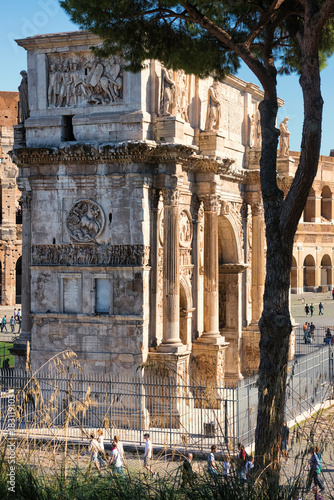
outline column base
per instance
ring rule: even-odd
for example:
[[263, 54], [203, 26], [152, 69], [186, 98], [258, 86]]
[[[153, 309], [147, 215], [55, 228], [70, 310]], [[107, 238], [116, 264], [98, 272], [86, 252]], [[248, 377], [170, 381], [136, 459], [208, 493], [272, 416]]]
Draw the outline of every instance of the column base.
[[213, 387], [222, 386], [225, 378], [225, 355], [228, 344], [225, 342], [224, 337], [221, 337], [221, 341], [216, 343], [208, 342], [201, 342], [201, 338], [196, 340], [193, 344], [192, 355], [192, 375], [196, 382], [205, 384]]
[[210, 131], [204, 131], [200, 133], [199, 138], [200, 153], [206, 156], [220, 157], [225, 155], [225, 139], [221, 132], [209, 130]]
[[223, 336], [218, 332], [203, 332], [202, 336], [197, 339], [195, 343], [203, 344], [218, 345], [222, 345], [226, 344], [227, 345], [225, 341], [225, 337]]
[[176, 354], [185, 354], [189, 351], [187, 351], [187, 346], [183, 344], [175, 344], [161, 343], [157, 348], [157, 352], [160, 353], [175, 355]]

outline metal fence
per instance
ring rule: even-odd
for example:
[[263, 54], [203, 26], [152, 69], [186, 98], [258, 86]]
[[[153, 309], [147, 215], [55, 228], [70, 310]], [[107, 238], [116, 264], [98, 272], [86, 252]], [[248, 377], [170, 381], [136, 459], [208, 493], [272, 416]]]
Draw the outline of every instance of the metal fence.
[[325, 346], [325, 338], [327, 330], [329, 329], [332, 336], [334, 336], [334, 325], [329, 325], [327, 326], [316, 326], [314, 332], [313, 338], [311, 343], [306, 343], [305, 341], [303, 328], [300, 325], [295, 331], [295, 356], [303, 356], [308, 354]]
[[[143, 431], [150, 432], [152, 442], [156, 445], [180, 448], [208, 449], [214, 441], [233, 449], [240, 440], [247, 446], [254, 441], [258, 401], [258, 391], [255, 377], [242, 380], [236, 385], [214, 388], [181, 382], [177, 384], [173, 378], [148, 377], [123, 379], [110, 376], [76, 375], [67, 376], [51, 373], [39, 373], [29, 381], [27, 373], [16, 370], [0, 371], [1, 396], [0, 401], [0, 420], [1, 430], [7, 430], [7, 411], [15, 394], [16, 418], [16, 430], [27, 436], [41, 436], [62, 439], [66, 436], [72, 439], [86, 440], [91, 428], [105, 428], [105, 439], [112, 438], [114, 434], [120, 434], [123, 441], [139, 445], [143, 444]], [[286, 414], [288, 419], [311, 409], [328, 398], [333, 379], [333, 347], [326, 346], [290, 362], [288, 371]]]

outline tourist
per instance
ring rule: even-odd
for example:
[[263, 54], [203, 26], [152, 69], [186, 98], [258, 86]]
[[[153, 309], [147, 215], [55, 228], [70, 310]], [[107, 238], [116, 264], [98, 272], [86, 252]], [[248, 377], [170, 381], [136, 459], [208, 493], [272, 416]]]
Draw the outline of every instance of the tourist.
[[247, 477], [249, 473], [254, 467], [254, 456], [250, 456], [248, 461], [246, 462], [245, 469], [245, 475], [244, 479], [247, 480]]
[[307, 317], [309, 313], [310, 311], [310, 309], [307, 303], [305, 306], [305, 312]]
[[18, 323], [19, 325], [18, 334], [21, 332], [22, 320], [21, 316], [18, 316]]
[[192, 453], [188, 453], [188, 455], [183, 462], [182, 471], [182, 482], [181, 487], [185, 487], [188, 484], [192, 484], [195, 477], [192, 467], [193, 454]]
[[19, 319], [20, 317], [21, 319], [21, 309], [18, 309], [17, 315]]
[[247, 455], [244, 447], [242, 443], [238, 443], [239, 457], [239, 472], [241, 479], [245, 479], [245, 474], [244, 476], [245, 471], [245, 467], [247, 460]]
[[207, 463], [208, 461], [208, 472], [210, 475], [214, 480], [217, 485], [218, 482], [218, 471], [216, 466], [215, 455], [216, 451], [217, 453], [217, 447], [216, 445], [212, 445], [211, 447], [211, 451], [208, 456]]
[[124, 463], [124, 451], [122, 442], [120, 441], [120, 437], [117, 435], [115, 435], [113, 440], [116, 442], [118, 451], [120, 452], [123, 461]]
[[334, 301], [334, 288], [333, 286], [332, 293], [332, 297]]
[[112, 443], [112, 448], [110, 464], [115, 466], [114, 467], [115, 472], [124, 476], [123, 461], [122, 457], [117, 447], [117, 444], [114, 440]]
[[287, 462], [288, 456], [288, 450], [287, 452], [289, 441], [289, 437], [290, 433], [286, 421], [285, 422], [284, 420], [283, 425], [281, 432], [281, 452]]
[[14, 317], [15, 322], [17, 319], [17, 311], [15, 307], [14, 309], [13, 315]]
[[15, 330], [15, 321], [13, 316], [11, 316], [10, 321], [11, 332], [13, 333]]
[[231, 473], [231, 469], [230, 456], [228, 455], [226, 455], [223, 464], [223, 474], [224, 478], [228, 481], [230, 480]]
[[313, 303], [311, 303], [310, 308], [311, 318], [313, 315], [314, 311], [314, 307]]
[[6, 316], [5, 314], [2, 320], [1, 327], [1, 332], [2, 332], [4, 328], [6, 332], [8, 332], [7, 327], [7, 323]]
[[154, 474], [150, 465], [150, 462], [152, 458], [152, 444], [150, 439], [150, 435], [146, 432], [144, 435], [145, 444], [144, 459], [144, 466], [148, 472], [149, 474], [154, 475]]
[[322, 302], [320, 302], [318, 308], [319, 306], [319, 315], [323, 315], [324, 305], [323, 306]]
[[98, 460], [99, 444], [96, 438], [95, 437], [94, 433], [91, 433], [90, 436], [89, 450], [91, 454], [90, 459], [89, 469], [89, 473], [90, 473], [93, 465], [94, 464], [99, 473], [101, 473], [100, 466], [99, 468]]
[[330, 328], [327, 328], [326, 333], [324, 340], [324, 343], [327, 345], [331, 345], [332, 338], [332, 334], [331, 333]]
[[315, 334], [315, 330], [316, 328], [314, 324], [313, 323], [312, 321], [309, 328], [309, 329], [312, 336], [313, 341], [314, 340]]
[[102, 468], [104, 464], [105, 456], [104, 442], [103, 431], [102, 429], [98, 429], [97, 434], [97, 441], [99, 445], [99, 449], [98, 456], [100, 464], [100, 468]]
[[307, 481], [307, 485], [306, 488], [309, 489], [311, 485], [313, 480], [315, 486], [319, 486], [321, 492], [325, 489], [323, 484], [319, 477], [319, 470], [321, 470], [321, 461], [318, 456], [316, 451], [316, 447], [314, 445], [310, 450], [311, 458], [309, 462], [310, 466], [310, 469]]

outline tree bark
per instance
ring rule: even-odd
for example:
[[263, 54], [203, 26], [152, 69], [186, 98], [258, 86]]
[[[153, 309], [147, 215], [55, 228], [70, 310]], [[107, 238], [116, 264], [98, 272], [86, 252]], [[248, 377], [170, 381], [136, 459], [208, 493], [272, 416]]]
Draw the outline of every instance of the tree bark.
[[267, 472], [266, 477], [270, 484], [271, 498], [278, 498], [280, 439], [283, 422], [286, 418], [284, 414], [288, 365], [288, 356], [290, 335], [292, 328], [289, 309], [290, 276], [294, 236], [311, 187], [317, 172], [320, 148], [322, 112], [323, 101], [321, 96], [317, 38], [314, 34], [311, 18], [305, 20], [305, 25], [301, 43], [303, 57], [302, 72], [300, 79], [304, 100], [304, 119], [301, 154], [297, 172], [285, 200], [276, 183], [276, 154], [278, 133], [274, 125], [277, 113], [277, 99], [268, 91], [260, 107], [263, 141], [261, 163], [261, 187], [265, 213], [267, 252], [266, 276], [262, 316], [259, 323], [261, 335], [260, 346], [260, 363], [258, 380], [259, 390], [259, 402], [256, 435], [256, 460]]

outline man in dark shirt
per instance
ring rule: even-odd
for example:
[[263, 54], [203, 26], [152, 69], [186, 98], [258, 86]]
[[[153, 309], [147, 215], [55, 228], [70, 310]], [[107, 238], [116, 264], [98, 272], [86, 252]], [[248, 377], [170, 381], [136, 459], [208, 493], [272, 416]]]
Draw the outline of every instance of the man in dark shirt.
[[287, 426], [287, 424], [284, 420], [281, 434], [281, 448], [282, 454], [287, 462], [288, 456], [288, 452], [287, 452], [289, 440], [289, 433], [290, 435], [289, 429]]

